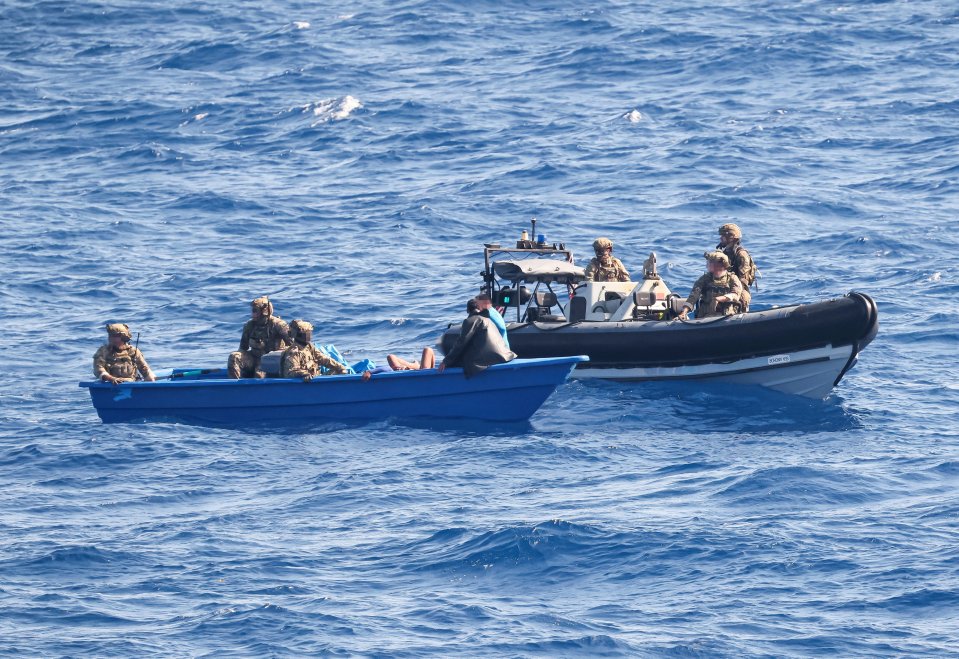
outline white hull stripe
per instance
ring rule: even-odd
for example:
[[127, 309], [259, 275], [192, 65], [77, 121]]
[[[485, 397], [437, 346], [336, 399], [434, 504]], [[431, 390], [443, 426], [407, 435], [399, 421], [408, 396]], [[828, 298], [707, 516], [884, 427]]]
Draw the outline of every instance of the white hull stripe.
[[837, 376], [848, 360], [852, 346], [844, 346], [837, 348], [825, 347], [751, 358], [719, 363], [699, 364], [692, 366], [660, 366], [648, 368], [636, 367], [611, 368], [601, 367], [591, 367], [587, 362], [574, 369], [572, 377], [580, 379], [629, 380], [663, 380], [720, 377], [794, 368], [821, 362], [837, 361]]

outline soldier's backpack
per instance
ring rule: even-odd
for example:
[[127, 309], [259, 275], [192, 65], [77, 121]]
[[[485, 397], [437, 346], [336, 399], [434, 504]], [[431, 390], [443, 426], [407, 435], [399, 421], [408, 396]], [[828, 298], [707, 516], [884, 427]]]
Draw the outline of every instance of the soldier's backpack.
[[[746, 272], [740, 278], [744, 286], [748, 288], [751, 287], [756, 280], [758, 271], [755, 261], [750, 255], [750, 264]], [[757, 288], [758, 290], [758, 283]]]

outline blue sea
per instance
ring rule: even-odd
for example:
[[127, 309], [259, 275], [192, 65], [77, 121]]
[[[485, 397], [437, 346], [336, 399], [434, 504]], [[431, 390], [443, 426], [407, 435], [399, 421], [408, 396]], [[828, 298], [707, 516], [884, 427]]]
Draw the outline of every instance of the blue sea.
[[[9, 656], [550, 656], [730, 657], [959, 655], [959, 13], [955, 2], [799, 0], [743, 2], [507, 1], [195, 2], [8, 0], [0, 4], [0, 236], [2, 316], [0, 394], [0, 652]], [[880, 334], [829, 398], [819, 401], [715, 384], [569, 383], [525, 425], [376, 422], [289, 427], [207, 428], [170, 424], [101, 425], [83, 388], [108, 321], [129, 323], [153, 369], [224, 366], [255, 296], [270, 295], [281, 318], [312, 320], [317, 340], [378, 362], [390, 351], [411, 358], [462, 317], [463, 301], [479, 289], [483, 242], [514, 242], [533, 216], [549, 242], [566, 242], [582, 265], [596, 236], [606, 235], [631, 271], [653, 250], [672, 289], [687, 292], [724, 222], [738, 223], [763, 275], [753, 308], [827, 299], [859, 289], [879, 302]]]

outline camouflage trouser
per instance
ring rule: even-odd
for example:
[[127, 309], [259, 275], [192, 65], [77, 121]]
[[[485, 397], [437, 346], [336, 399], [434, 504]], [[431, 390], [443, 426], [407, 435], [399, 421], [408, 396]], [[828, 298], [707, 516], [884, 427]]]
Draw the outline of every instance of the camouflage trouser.
[[258, 370], [260, 362], [260, 358], [251, 351], [237, 351], [230, 354], [228, 361], [228, 376], [233, 379], [246, 378], [261, 378], [266, 377], [264, 373]]
[[751, 299], [751, 295], [750, 290], [744, 287], [742, 293], [741, 293], [739, 305], [740, 313], [744, 313], [748, 312], [749, 306]]

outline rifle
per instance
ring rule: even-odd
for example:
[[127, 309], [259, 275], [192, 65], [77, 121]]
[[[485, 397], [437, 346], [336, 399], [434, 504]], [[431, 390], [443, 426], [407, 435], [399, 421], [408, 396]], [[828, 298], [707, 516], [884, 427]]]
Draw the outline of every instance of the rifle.
[[137, 332], [134, 349], [133, 358], [132, 358], [134, 369], [134, 381], [139, 381], [143, 379], [139, 371], [136, 360], [136, 356], [138, 349], [138, 344], [140, 336], [140, 332]]

